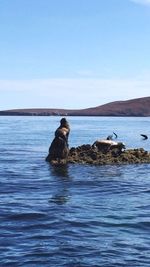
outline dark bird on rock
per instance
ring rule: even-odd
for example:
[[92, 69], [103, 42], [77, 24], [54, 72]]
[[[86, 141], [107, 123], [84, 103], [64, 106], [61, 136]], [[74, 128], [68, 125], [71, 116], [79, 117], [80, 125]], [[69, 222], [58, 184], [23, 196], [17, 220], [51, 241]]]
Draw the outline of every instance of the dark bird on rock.
[[117, 135], [114, 131], [112, 135], [107, 136], [106, 140], [113, 140], [113, 136], [114, 134], [115, 138], [116, 140], [118, 136]]
[[113, 135], [108, 135], [110, 136], [107, 136], [106, 140], [112, 140], [113, 139]]
[[113, 133], [115, 136], [116, 139], [118, 136], [114, 131]]

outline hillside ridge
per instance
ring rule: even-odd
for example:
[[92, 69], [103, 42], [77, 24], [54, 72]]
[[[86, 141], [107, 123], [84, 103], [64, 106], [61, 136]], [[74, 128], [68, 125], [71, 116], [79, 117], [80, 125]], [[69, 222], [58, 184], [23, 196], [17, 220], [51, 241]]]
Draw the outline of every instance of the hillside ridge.
[[36, 108], [16, 109], [6, 110], [0, 111], [0, 115], [3, 116], [137, 116], [141, 117], [150, 116], [150, 97], [143, 97], [141, 98], [131, 99], [127, 100], [110, 102], [99, 106], [89, 108], [81, 109], [73, 109], [41, 108]]

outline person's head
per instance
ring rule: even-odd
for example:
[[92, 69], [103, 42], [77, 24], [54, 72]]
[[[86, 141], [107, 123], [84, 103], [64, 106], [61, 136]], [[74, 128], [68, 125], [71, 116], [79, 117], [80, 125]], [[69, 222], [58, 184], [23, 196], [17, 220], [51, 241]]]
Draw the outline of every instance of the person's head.
[[68, 129], [69, 131], [70, 129], [70, 127], [68, 121], [67, 122], [66, 118], [62, 118], [60, 121], [60, 127], [64, 127]]
[[67, 118], [62, 118], [60, 121], [61, 126], [69, 125], [68, 124], [68, 123], [66, 119]]

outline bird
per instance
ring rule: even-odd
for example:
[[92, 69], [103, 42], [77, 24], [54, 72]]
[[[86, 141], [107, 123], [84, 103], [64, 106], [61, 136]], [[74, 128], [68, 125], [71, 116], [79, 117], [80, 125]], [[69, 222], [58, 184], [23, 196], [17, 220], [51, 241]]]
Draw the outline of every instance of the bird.
[[113, 140], [113, 134], [115, 137], [116, 140], [118, 136], [117, 135], [114, 131], [112, 135], [108, 135], [106, 139], [107, 140]]
[[148, 140], [148, 136], [144, 134], [141, 134], [141, 135], [145, 141], [147, 138]]
[[118, 136], [114, 131], [113, 133], [115, 136], [116, 139]]
[[107, 136], [106, 140], [112, 140], [113, 139], [113, 135], [108, 135], [110, 136]]

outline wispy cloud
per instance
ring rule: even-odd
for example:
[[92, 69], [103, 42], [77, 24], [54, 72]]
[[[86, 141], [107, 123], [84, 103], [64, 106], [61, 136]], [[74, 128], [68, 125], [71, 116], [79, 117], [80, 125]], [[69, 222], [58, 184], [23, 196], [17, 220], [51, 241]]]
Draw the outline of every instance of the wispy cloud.
[[150, 0], [129, 0], [132, 2], [139, 4], [145, 5], [149, 5], [150, 7]]

